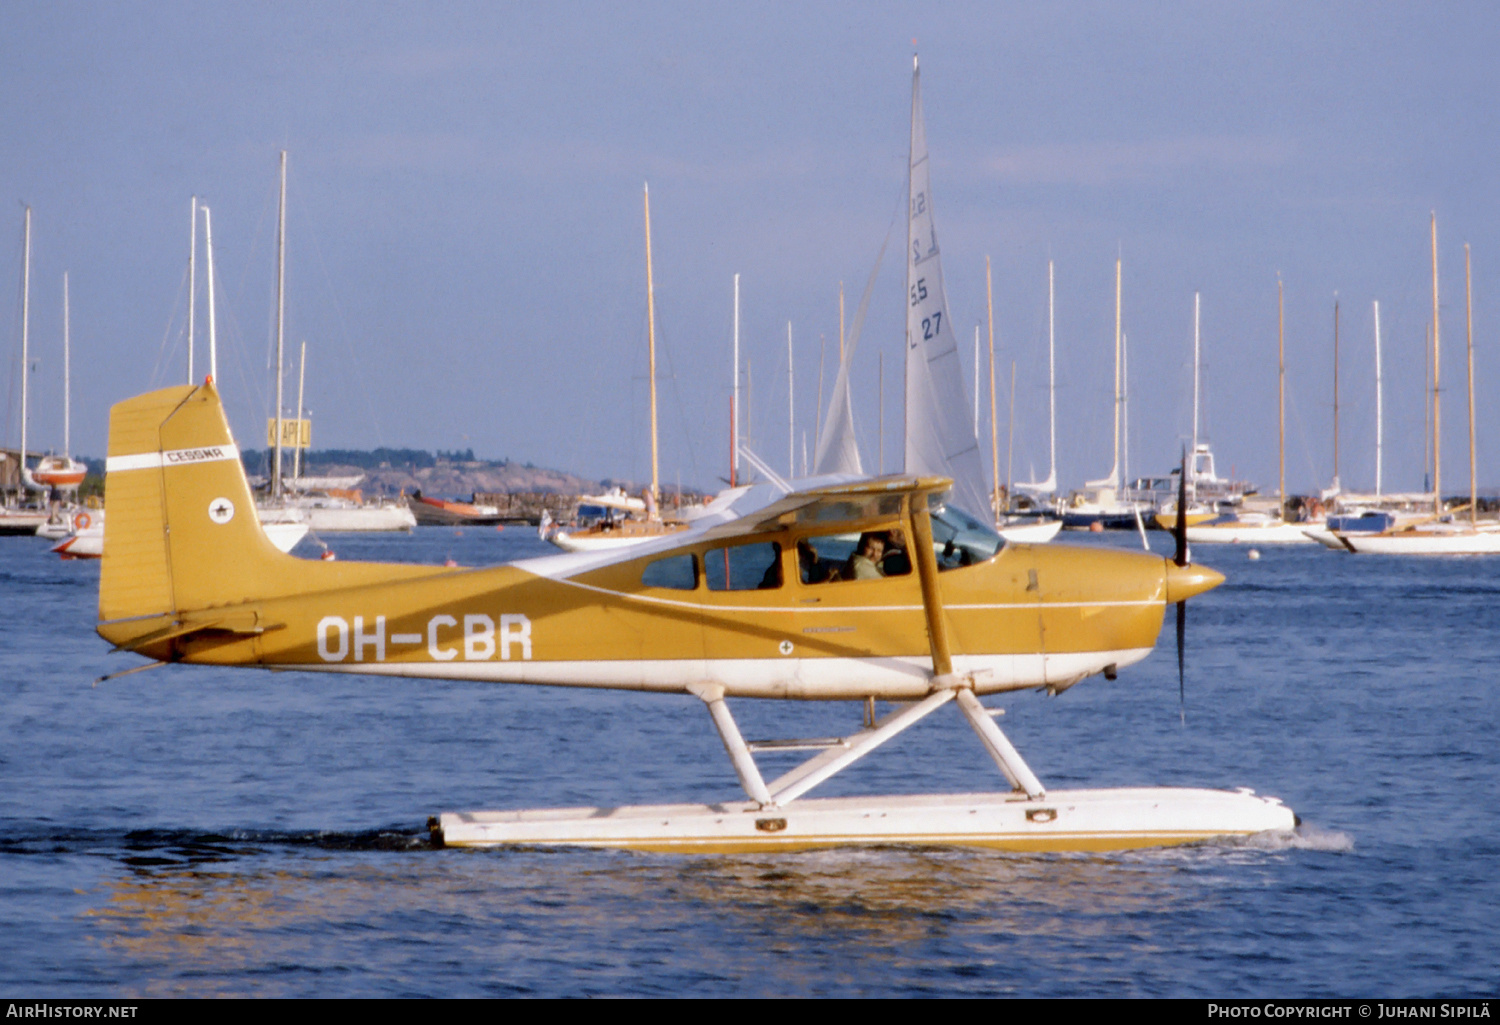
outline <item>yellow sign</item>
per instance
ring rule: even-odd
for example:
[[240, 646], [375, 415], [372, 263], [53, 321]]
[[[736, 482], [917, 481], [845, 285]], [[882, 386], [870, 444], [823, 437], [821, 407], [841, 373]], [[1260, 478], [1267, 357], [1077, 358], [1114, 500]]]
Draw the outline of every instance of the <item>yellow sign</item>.
[[[300, 419], [284, 418], [280, 421], [282, 433], [282, 447], [287, 448], [311, 448], [311, 423], [309, 419]], [[276, 442], [276, 419], [268, 419], [267, 430], [267, 445], [274, 448]]]

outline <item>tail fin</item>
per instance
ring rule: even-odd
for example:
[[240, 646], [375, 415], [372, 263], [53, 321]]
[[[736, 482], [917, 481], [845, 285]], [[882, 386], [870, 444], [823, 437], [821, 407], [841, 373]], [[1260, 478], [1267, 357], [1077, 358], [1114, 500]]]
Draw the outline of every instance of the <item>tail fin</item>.
[[199, 386], [180, 386], [149, 393], [116, 404], [111, 411], [106, 484], [107, 510], [99, 608], [101, 626], [115, 620], [143, 620], [264, 597], [283, 567], [299, 562], [276, 549], [261, 529], [253, 499], [216, 390], [210, 380]]
[[267, 620], [267, 606], [298, 595], [446, 575], [456, 570], [417, 565], [302, 560], [279, 551], [265, 535], [217, 392], [210, 379], [202, 385], [169, 388], [128, 399], [112, 407], [107, 467], [105, 535], [97, 632], [115, 645], [163, 660], [180, 657], [180, 640], [204, 632], [252, 637], [286, 624]]

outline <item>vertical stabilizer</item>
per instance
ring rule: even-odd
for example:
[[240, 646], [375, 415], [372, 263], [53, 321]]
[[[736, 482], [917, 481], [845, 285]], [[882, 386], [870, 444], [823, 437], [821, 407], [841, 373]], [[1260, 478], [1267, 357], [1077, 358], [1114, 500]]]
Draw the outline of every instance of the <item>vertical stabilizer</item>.
[[298, 562], [275, 548], [261, 529], [252, 496], [216, 390], [210, 383], [159, 390], [120, 403], [112, 407], [106, 485], [108, 515], [100, 588], [100, 617], [102, 621], [147, 617], [240, 602], [263, 596], [280, 567]]

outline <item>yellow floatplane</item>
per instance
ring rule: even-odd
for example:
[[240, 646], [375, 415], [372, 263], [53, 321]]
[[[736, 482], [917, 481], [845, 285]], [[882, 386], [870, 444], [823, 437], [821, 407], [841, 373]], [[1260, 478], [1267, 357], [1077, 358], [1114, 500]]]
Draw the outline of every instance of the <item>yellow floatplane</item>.
[[[798, 490], [775, 482], [730, 490], [683, 533], [616, 552], [561, 554], [479, 569], [294, 559], [265, 537], [212, 380], [143, 394], [112, 408], [107, 469], [108, 535], [101, 575], [99, 633], [118, 648], [167, 662], [637, 690], [692, 696], [704, 702], [749, 799], [719, 804], [445, 813], [433, 821], [434, 836], [450, 845], [579, 845], [694, 852], [792, 850], [851, 843], [955, 844], [1021, 850], [1090, 850], [1144, 847], [1294, 828], [1294, 815], [1278, 801], [1243, 790], [1151, 789], [1047, 791], [1000, 730], [980, 698], [1027, 687], [1061, 691], [1093, 673], [1110, 676], [1153, 650], [1167, 603], [1180, 602], [1222, 582], [1215, 571], [1143, 553], [1003, 543], [988, 527], [939, 502], [948, 480], [917, 477], [815, 482]], [[922, 796], [803, 799], [811, 789], [941, 707], [956, 704], [1010, 783], [1000, 792]], [[776, 780], [763, 780], [752, 749], [738, 732], [727, 698], [866, 701], [866, 725], [850, 735], [811, 743], [820, 753]], [[876, 721], [875, 700], [898, 703], [897, 710]]]

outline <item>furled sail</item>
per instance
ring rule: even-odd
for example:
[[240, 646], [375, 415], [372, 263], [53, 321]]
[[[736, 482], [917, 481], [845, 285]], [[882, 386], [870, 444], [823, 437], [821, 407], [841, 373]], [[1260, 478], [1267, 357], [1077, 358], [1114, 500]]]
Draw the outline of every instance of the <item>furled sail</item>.
[[928, 157], [920, 96], [919, 70], [914, 57], [909, 185], [909, 225], [907, 259], [907, 324], [905, 470], [909, 474], [949, 476], [954, 480], [952, 500], [960, 507], [986, 520], [991, 516], [976, 430], [970, 420], [956, 341], [948, 311], [933, 220]]

